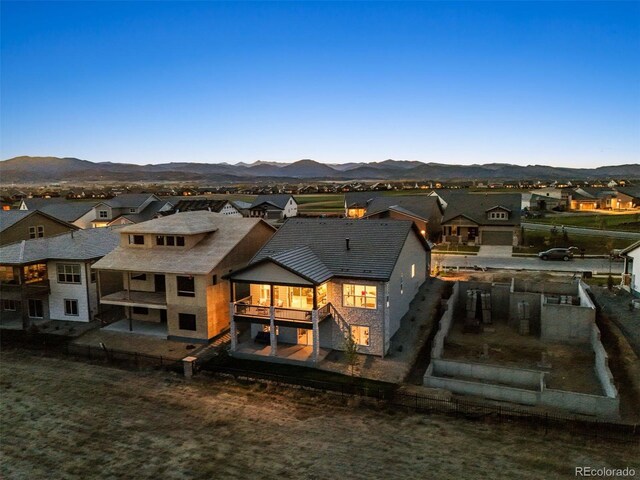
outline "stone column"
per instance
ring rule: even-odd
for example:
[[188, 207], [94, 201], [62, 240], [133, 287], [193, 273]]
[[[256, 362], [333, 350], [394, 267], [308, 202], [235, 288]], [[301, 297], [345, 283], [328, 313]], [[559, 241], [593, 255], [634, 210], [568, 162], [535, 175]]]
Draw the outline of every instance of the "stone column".
[[230, 333], [230, 348], [232, 352], [236, 351], [237, 347], [237, 329], [236, 324], [234, 320], [234, 302], [230, 302], [229, 309]]
[[275, 307], [271, 306], [270, 307], [270, 343], [271, 347], [270, 356], [277, 356], [277, 341], [275, 321]]
[[312, 352], [312, 361], [314, 364], [318, 362], [319, 353], [320, 345], [319, 327], [318, 318], [318, 313], [317, 309], [313, 309], [311, 313], [312, 325], [313, 327], [312, 331], [313, 331], [312, 335], [313, 339]]

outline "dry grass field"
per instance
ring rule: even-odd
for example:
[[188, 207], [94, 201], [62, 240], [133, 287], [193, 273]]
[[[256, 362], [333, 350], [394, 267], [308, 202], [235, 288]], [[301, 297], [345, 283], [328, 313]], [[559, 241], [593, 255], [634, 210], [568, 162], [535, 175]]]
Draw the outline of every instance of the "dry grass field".
[[633, 446], [599, 443], [555, 432], [545, 436], [542, 431], [529, 431], [519, 427], [390, 411], [379, 406], [353, 407], [338, 398], [257, 386], [244, 386], [200, 376], [191, 381], [166, 372], [135, 372], [6, 350], [1, 355], [0, 403], [1, 439], [0, 479], [230, 479], [345, 479], [451, 479], [466, 478], [519, 479], [574, 478], [574, 466], [613, 467], [633, 466], [640, 473], [640, 458]]

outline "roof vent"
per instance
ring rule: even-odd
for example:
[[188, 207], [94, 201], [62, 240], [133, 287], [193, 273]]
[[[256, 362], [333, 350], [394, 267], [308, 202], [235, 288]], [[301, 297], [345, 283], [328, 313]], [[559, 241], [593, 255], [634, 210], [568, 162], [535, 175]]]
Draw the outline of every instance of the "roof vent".
[[350, 239], [348, 238], [344, 239], [346, 240], [346, 250], [350, 250]]

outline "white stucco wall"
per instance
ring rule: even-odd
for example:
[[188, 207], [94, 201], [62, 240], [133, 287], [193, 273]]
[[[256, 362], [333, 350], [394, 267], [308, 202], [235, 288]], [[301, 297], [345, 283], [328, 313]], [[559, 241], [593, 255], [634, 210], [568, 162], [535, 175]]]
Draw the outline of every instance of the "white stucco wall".
[[[49, 306], [50, 318], [53, 320], [59, 320], [88, 322], [91, 320], [89, 300], [87, 293], [87, 266], [82, 262], [64, 261], [66, 262], [48, 261], [47, 266], [51, 291], [49, 297]], [[57, 264], [67, 264], [80, 265], [81, 269], [81, 284], [59, 283], [57, 276]], [[77, 300], [78, 304], [78, 315], [65, 315], [64, 303], [64, 299]]]

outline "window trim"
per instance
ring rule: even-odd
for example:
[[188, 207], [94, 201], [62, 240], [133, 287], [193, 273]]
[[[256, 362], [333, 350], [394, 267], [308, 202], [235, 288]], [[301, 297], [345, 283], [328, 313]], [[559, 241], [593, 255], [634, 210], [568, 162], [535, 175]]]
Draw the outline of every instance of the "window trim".
[[[79, 303], [78, 299], [68, 299], [66, 297], [63, 301], [64, 307], [64, 315], [67, 316], [79, 316]], [[75, 302], [75, 309], [76, 313], [73, 313], [69, 313], [69, 311], [67, 307], [69, 305], [73, 305]], [[71, 302], [68, 305], [67, 302]], [[72, 307], [71, 312], [72, 312], [73, 308]]]
[[[28, 317], [30, 318], [43, 319], [44, 317], [44, 303], [42, 300], [38, 299], [29, 298], [27, 303], [28, 303], [27, 307]], [[34, 305], [38, 302], [40, 303], [42, 316], [35, 316], [31, 315], [31, 309], [32, 301]]]
[[108, 219], [109, 217], [109, 211], [107, 210], [98, 210], [98, 219]]
[[[13, 299], [8, 299], [4, 298], [6, 299], [2, 299], [2, 310], [4, 311], [8, 311], [13, 312], [17, 311], [17, 303], [19, 302]], [[12, 305], [13, 307], [14, 308], [9, 307], [8, 309], [6, 305]]]
[[[356, 345], [364, 347], [370, 347], [371, 343], [370, 330], [370, 326], [366, 325], [358, 325], [352, 324], [348, 326], [351, 337]], [[366, 336], [367, 343], [358, 343], [355, 337], [354, 333], [354, 329], [363, 329], [363, 333], [366, 328]]]
[[[342, 306], [348, 308], [358, 308], [370, 310], [377, 310], [377, 297], [378, 289], [377, 285], [366, 285], [360, 284], [344, 283], [342, 286]], [[345, 293], [345, 289], [350, 286], [354, 287], [354, 294], [353, 295]], [[346, 304], [345, 299], [352, 296], [353, 300], [353, 305]], [[365, 305], [357, 305], [357, 299], [364, 299]], [[367, 299], [373, 299], [373, 307], [367, 306]], [[367, 289], [372, 289], [376, 292], [372, 295], [367, 295]], [[355, 292], [359, 291], [364, 291], [366, 295], [357, 295]]]
[[[82, 285], [82, 270], [80, 264], [66, 263], [56, 263], [56, 273], [57, 283], [63, 284], [67, 284]], [[67, 271], [67, 267], [71, 267], [71, 272]], [[73, 270], [77, 267], [77, 275]], [[65, 279], [61, 281], [61, 275]], [[74, 277], [77, 277], [78, 281], [75, 281]], [[68, 278], [71, 277], [71, 280]]]

